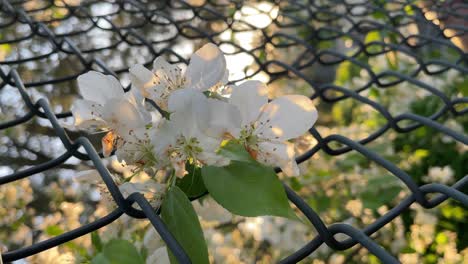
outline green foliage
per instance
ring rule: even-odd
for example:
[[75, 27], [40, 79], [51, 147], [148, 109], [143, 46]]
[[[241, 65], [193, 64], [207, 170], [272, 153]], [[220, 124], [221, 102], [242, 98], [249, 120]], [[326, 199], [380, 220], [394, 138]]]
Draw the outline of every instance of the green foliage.
[[367, 187], [360, 195], [360, 199], [363, 201], [364, 207], [369, 208], [375, 210], [379, 208], [380, 206], [388, 204], [395, 198], [402, 189], [398, 184], [398, 181], [392, 176], [388, 175], [383, 177], [372, 178], [368, 180]]
[[[173, 186], [168, 192], [162, 205], [161, 216], [168, 229], [188, 255], [193, 263], [209, 263], [208, 258], [208, 253], [202, 230], [197, 216], [193, 208], [191, 203], [183, 191], [176, 186]], [[170, 250], [168, 250], [171, 263], [178, 263]]]
[[462, 96], [467, 97], [468, 95], [468, 77], [465, 77], [460, 80], [455, 81], [453, 87], [454, 89], [452, 90], [458, 91], [460, 92]]
[[201, 169], [191, 164], [186, 164], [186, 170], [188, 171], [188, 175], [186, 175], [182, 178], [181, 179], [177, 179], [176, 184], [188, 197], [197, 197], [207, 192], [206, 188], [203, 181], [201, 174]]
[[374, 42], [378, 42], [382, 41], [382, 38], [379, 32], [380, 31], [375, 30], [374, 31], [370, 31], [366, 36], [364, 41], [367, 46], [368, 44], [367, 50], [368, 52], [373, 53], [378, 53], [384, 50], [381, 44], [373, 43]]
[[98, 251], [96, 252], [98, 252], [102, 251], [103, 245], [102, 241], [97, 231], [95, 231], [91, 233], [91, 239], [93, 247]]
[[91, 261], [92, 264], [145, 264], [144, 259], [139, 253], [135, 247], [132, 243], [126, 240], [120, 239], [113, 239], [103, 246], [102, 252], [98, 253]]
[[202, 168], [202, 174], [205, 184], [211, 195], [218, 203], [233, 213], [244, 216], [254, 216], [269, 215], [287, 217], [297, 219], [288, 202], [286, 194], [281, 182], [272, 168], [263, 165], [251, 159], [247, 151], [241, 146], [232, 141], [223, 147], [220, 153], [228, 155], [232, 160], [230, 165], [223, 167], [206, 166]]
[[219, 154], [234, 161], [251, 162], [255, 162], [255, 161], [242, 145], [238, 143], [233, 140], [227, 142], [222, 146], [218, 152], [218, 154]]
[[336, 79], [335, 83], [340, 86], [343, 86], [349, 81], [353, 78], [359, 76], [361, 69], [359, 66], [352, 62], [348, 60], [346, 60], [341, 63], [340, 63], [336, 73]]
[[411, 5], [406, 5], [404, 8], [405, 12], [409, 15], [412, 16], [414, 15], [414, 11]]
[[45, 230], [46, 234], [50, 236], [57, 236], [63, 233], [64, 232], [62, 228], [60, 226], [56, 225], [50, 225], [52, 226], [47, 226]]
[[111, 262], [107, 259], [103, 253], [101, 253], [97, 254], [91, 261], [91, 264], [111, 264]]

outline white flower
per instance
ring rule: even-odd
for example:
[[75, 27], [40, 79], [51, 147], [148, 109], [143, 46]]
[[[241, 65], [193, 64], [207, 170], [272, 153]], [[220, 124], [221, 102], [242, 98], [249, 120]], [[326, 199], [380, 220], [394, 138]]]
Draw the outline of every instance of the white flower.
[[194, 208], [196, 212], [199, 217], [206, 221], [221, 223], [227, 222], [232, 220], [233, 216], [230, 212], [219, 204], [211, 197], [207, 197], [207, 198], [203, 200], [203, 204], [199, 201], [193, 203]]
[[140, 90], [143, 96], [152, 100], [163, 110], [167, 110], [168, 106], [168, 99], [170, 94], [177, 89], [190, 88], [202, 91], [206, 91], [210, 89], [215, 89], [227, 82], [228, 73], [224, 56], [216, 45], [209, 43], [201, 48], [192, 55], [188, 66], [184, 75], [180, 68], [175, 65], [169, 64], [163, 57], [157, 57], [153, 64], [153, 71], [146, 69], [142, 64], [137, 64], [129, 69], [131, 81], [133, 86]]
[[137, 93], [133, 92], [124, 93], [122, 86], [116, 78], [112, 76], [93, 71], [90, 71], [78, 77], [78, 84], [80, 93], [83, 98], [75, 101], [72, 106], [71, 110], [75, 119], [75, 126], [81, 129], [86, 129], [94, 131], [101, 130], [109, 132], [102, 138], [103, 150], [104, 156], [109, 156], [118, 138], [128, 139], [132, 140], [136, 137], [144, 135], [136, 135], [133, 131], [142, 131], [137, 129], [144, 126], [151, 121], [151, 115], [143, 108], [143, 98], [139, 97]]
[[206, 98], [202, 93], [194, 89], [181, 89], [172, 93], [168, 101], [168, 108], [171, 113], [170, 120], [163, 123], [154, 135], [153, 140], [155, 146], [154, 151], [159, 156], [167, 156], [171, 162], [177, 176], [181, 177], [186, 174], [185, 167], [186, 161], [190, 160], [200, 165], [211, 165], [222, 166], [228, 164], [229, 160], [216, 154], [220, 144], [227, 132], [240, 125], [240, 113], [236, 107], [225, 102], [213, 99]]
[[454, 172], [451, 167], [447, 165], [448, 166], [441, 167], [437, 167], [437, 166], [429, 168], [428, 175], [422, 178], [428, 182], [432, 182], [444, 184], [448, 184], [454, 181]]
[[[148, 180], [144, 182], [126, 182], [119, 186], [119, 189], [122, 193], [125, 198], [126, 198], [133, 193], [139, 193], [143, 194], [148, 201], [149, 201], [152, 206], [156, 208], [160, 206], [161, 204], [165, 189], [166, 188], [164, 184], [160, 184], [153, 180]], [[138, 208], [139, 206], [135, 204], [132, 206]]]
[[116, 155], [119, 161], [125, 161], [125, 165], [136, 165], [138, 168], [148, 172], [156, 170], [164, 166], [164, 160], [159, 157], [157, 157], [153, 151], [153, 146], [151, 140], [151, 136], [156, 131], [163, 121], [162, 117], [156, 110], [155, 115], [155, 119], [152, 123], [145, 126], [141, 126], [136, 128], [130, 132], [130, 136], [126, 138], [116, 151]]
[[143, 240], [143, 244], [149, 254], [146, 260], [146, 264], [168, 264], [170, 263], [168, 254], [166, 246], [153, 226], [150, 225], [145, 234]]
[[[146, 199], [148, 199], [153, 206], [158, 208], [161, 203], [166, 187], [164, 184], [161, 184], [153, 180], [149, 180], [142, 182], [126, 182], [119, 184], [120, 180], [111, 174], [111, 176], [115, 182], [119, 185], [119, 189], [122, 194], [124, 198], [126, 198], [133, 193], [138, 192], [144, 195]], [[113, 200], [99, 173], [97, 170], [85, 170], [77, 173], [74, 179], [76, 182], [87, 185], [95, 185], [99, 188], [101, 195], [103, 195], [106, 200]], [[134, 204], [133, 206], [138, 209], [138, 205]]]
[[295, 160], [294, 144], [286, 141], [300, 136], [313, 126], [317, 118], [317, 112], [310, 99], [301, 95], [289, 95], [280, 97], [268, 103], [267, 88], [264, 84], [258, 81], [248, 81], [240, 85], [232, 88], [232, 94], [229, 100], [230, 103], [238, 107], [241, 113], [241, 130], [231, 130], [232, 135], [239, 138], [251, 155], [258, 161], [267, 165], [274, 166], [279, 166], [286, 175], [293, 176], [299, 174], [299, 169]]
[[170, 262], [168, 252], [166, 247], [161, 247], [156, 250], [150, 255], [148, 257], [146, 261], [146, 264], [169, 264]]

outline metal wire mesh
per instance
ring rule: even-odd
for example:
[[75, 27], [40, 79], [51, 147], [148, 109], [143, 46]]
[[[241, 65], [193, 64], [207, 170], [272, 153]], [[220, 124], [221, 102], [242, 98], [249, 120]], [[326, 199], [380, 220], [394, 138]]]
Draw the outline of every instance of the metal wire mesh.
[[[379, 113], [385, 121], [375, 131], [356, 141], [339, 134], [322, 136], [317, 129], [311, 127], [310, 132], [318, 143], [297, 158], [298, 162], [304, 162], [320, 150], [329, 155], [339, 155], [352, 151], [356, 151], [385, 169], [404, 184], [412, 192], [409, 196], [374, 222], [361, 230], [347, 224], [338, 223], [327, 226], [315, 211], [290, 188], [284, 185], [289, 199], [307, 218], [319, 234], [315, 238], [291, 255], [283, 259], [280, 263], [295, 263], [307, 257], [324, 243], [333, 250], [345, 250], [359, 243], [385, 263], [397, 263], [397, 259], [369, 237], [397, 217], [413, 203], [432, 209], [450, 197], [468, 207], [468, 196], [460, 190], [468, 184], [468, 176], [464, 177], [452, 186], [435, 183], [419, 186], [405, 171], [364, 146], [391, 130], [405, 134], [424, 125], [467, 145], [468, 136], [451, 130], [436, 121], [449, 114], [452, 118], [468, 114], [468, 97], [448, 95], [432, 84], [419, 79], [420, 74], [437, 75], [452, 69], [464, 74], [468, 73], [468, 57], [462, 47], [467, 44], [467, 5], [461, 1], [432, 2], [423, 0], [418, 6], [411, 1], [278, 1], [273, 3], [278, 13], [267, 26], [253, 24], [236, 16], [236, 11], [247, 5], [260, 14], [271, 15], [269, 11], [243, 1], [171, 1], [159, 2], [130, 0], [108, 1], [31, 1], [37, 4], [29, 8], [27, 1], [0, 0], [0, 33], [4, 33], [0, 43], [17, 46], [19, 56], [0, 61], [3, 66], [0, 70], [0, 89], [9, 86], [17, 88], [28, 110], [25, 114], [0, 124], [1, 131], [22, 124], [36, 117], [47, 119], [67, 151], [58, 157], [0, 178], [0, 184], [6, 184], [47, 170], [61, 164], [71, 157], [92, 161], [118, 207], [105, 217], [47, 240], [19, 249], [2, 253], [3, 261], [13, 261], [38, 253], [94, 231], [112, 222], [124, 214], [137, 218], [148, 218], [171, 250], [181, 263], [190, 263], [188, 257], [142, 194], [136, 193], [124, 198], [98, 154], [88, 139], [82, 136], [73, 141], [57, 120], [71, 116], [70, 112], [55, 113], [46, 99], [32, 100], [28, 92], [29, 88], [48, 86], [59, 89], [68, 85], [79, 75], [91, 69], [118, 76], [126, 73], [131, 62], [119, 58], [118, 54], [137, 52], [146, 59], [147, 66], [158, 56], [168, 56], [174, 62], [187, 63], [187, 56], [176, 49], [179, 39], [203, 42], [208, 41], [231, 47], [232, 54], [247, 54], [253, 61], [253, 70], [233, 80], [238, 82], [260, 73], [268, 75], [271, 82], [280, 78], [301, 79], [313, 91], [309, 98], [332, 104], [345, 100], [351, 100], [368, 106]], [[389, 89], [403, 83], [416, 91], [423, 90], [441, 100], [442, 104], [429, 117], [407, 112], [394, 115], [385, 106], [364, 95], [371, 89]], [[326, 72], [345, 61], [366, 74], [365, 81], [356, 90], [337, 84]], [[21, 76], [22, 67], [32, 61], [46, 64], [51, 56], [57, 56], [65, 63], [49, 67], [69, 67], [66, 75], [52, 78], [38, 68], [36, 76]], [[364, 58], [390, 56], [396, 52], [403, 54], [413, 62], [409, 71], [402, 71], [397, 67], [378, 72]], [[237, 33], [256, 31], [260, 35], [259, 40], [248, 49], [232, 40], [220, 36], [228, 29]], [[22, 50], [22, 43], [36, 41], [45, 47], [42, 51]], [[374, 30], [388, 37], [366, 42], [365, 36]], [[417, 25], [420, 33], [414, 34], [407, 31], [407, 25]], [[284, 57], [268, 56], [277, 50], [286, 50]], [[340, 232], [349, 238], [339, 242], [334, 236]], [[111, 42], [100, 41], [100, 33], [110, 37]], [[439, 50], [439, 56], [426, 56], [433, 50]], [[353, 43], [351, 47], [343, 48], [347, 40]], [[114, 20], [115, 14], [120, 14], [122, 19]], [[428, 199], [428, 193], [438, 194]], [[13, 27], [21, 30], [10, 33]], [[70, 57], [75, 64], [67, 64]], [[142, 209], [131, 207], [135, 203]], [[310, 71], [319, 72], [313, 76]]]

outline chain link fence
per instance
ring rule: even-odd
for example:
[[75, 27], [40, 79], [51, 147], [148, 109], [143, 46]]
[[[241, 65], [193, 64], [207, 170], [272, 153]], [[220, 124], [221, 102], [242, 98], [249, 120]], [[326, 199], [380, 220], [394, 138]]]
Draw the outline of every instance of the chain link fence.
[[[172, 62], [186, 64], [188, 55], [183, 51], [188, 42], [199, 43], [212, 42], [218, 45], [230, 56], [247, 61], [249, 65], [241, 65], [241, 73], [230, 78], [233, 83], [261, 75], [271, 83], [280, 80], [301, 80], [311, 98], [329, 106], [344, 101], [351, 101], [378, 113], [380, 120], [375, 130], [358, 139], [353, 139], [341, 134], [323, 136], [315, 127], [309, 130], [316, 143], [296, 158], [298, 162], [305, 162], [320, 150], [333, 157], [354, 151], [386, 170], [406, 186], [410, 194], [374, 222], [361, 229], [342, 223], [327, 225], [303, 199], [285, 184], [287, 197], [310, 222], [319, 235], [279, 263], [296, 263], [307, 257], [324, 243], [333, 250], [345, 250], [359, 244], [384, 263], [397, 263], [398, 259], [374, 241], [371, 236], [404, 212], [415, 202], [426, 208], [433, 208], [450, 198], [468, 207], [468, 196], [462, 190], [468, 185], [468, 176], [463, 177], [451, 186], [435, 182], [421, 186], [401, 168], [366, 146], [391, 130], [400, 134], [409, 133], [424, 126], [450, 137], [464, 145], [468, 145], [468, 136], [449, 128], [438, 122], [443, 116], [453, 119], [467, 115], [468, 93], [448, 93], [433, 83], [423, 80], [420, 75], [437, 76], [453, 70], [462, 75], [468, 74], [468, 5], [462, 1], [291, 1], [275, 1], [265, 5], [241, 1], [146, 1], [128, 0], [106, 1], [30, 1], [0, 0], [0, 48], [0, 89], [13, 86], [20, 94], [27, 110], [1, 120], [0, 130], [5, 131], [12, 127], [22, 125], [34, 118], [45, 119], [66, 150], [55, 158], [13, 172], [0, 178], [0, 184], [7, 184], [43, 172], [60, 165], [70, 158], [91, 162], [99, 172], [117, 208], [106, 216], [72, 230], [32, 245], [2, 253], [3, 262], [13, 261], [33, 255], [90, 233], [113, 222], [124, 214], [136, 218], [147, 218], [181, 263], [190, 263], [189, 259], [147, 200], [139, 192], [124, 197], [90, 140], [64, 128], [60, 120], [71, 116], [70, 112], [53, 107], [55, 99], [65, 95], [77, 77], [90, 69], [121, 77], [128, 73], [128, 67], [144, 58], [147, 66], [158, 56], [168, 57]], [[438, 100], [431, 114], [423, 115], [407, 111], [396, 114], [370, 95], [370, 91], [389, 90], [402, 84], [410, 93], [424, 93]], [[359, 83], [351, 88], [338, 78], [338, 71], [358, 72]], [[372, 57], [388, 61], [386, 69], [378, 72], [374, 66]], [[51, 97], [39, 99], [29, 91], [35, 88], [48, 93]], [[61, 67], [63, 71], [60, 77], [50, 72]], [[337, 240], [335, 234], [346, 234], [347, 240]], [[403, 71], [400, 66], [403, 61], [408, 63]], [[249, 34], [255, 34], [255, 40], [248, 39]], [[27, 74], [22, 74], [28, 67], [33, 69]], [[30, 63], [37, 63], [41, 67], [32, 67]], [[389, 98], [389, 100], [402, 100], [406, 98]], [[132, 204], [138, 204], [141, 209], [136, 209]], [[60, 62], [54, 64], [50, 58]]]

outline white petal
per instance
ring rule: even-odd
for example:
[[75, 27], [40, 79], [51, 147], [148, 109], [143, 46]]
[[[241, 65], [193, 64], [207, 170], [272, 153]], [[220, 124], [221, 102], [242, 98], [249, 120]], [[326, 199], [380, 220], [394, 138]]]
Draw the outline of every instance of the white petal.
[[305, 133], [309, 129], [313, 126], [317, 119], [317, 112], [311, 100], [307, 97], [300, 95], [287, 95], [276, 99], [266, 105], [262, 108], [255, 133], [261, 138], [272, 139], [276, 141], [282, 141], [298, 137]]
[[156, 77], [153, 73], [153, 72], [144, 67], [144, 66], [140, 64], [136, 64], [129, 69], [130, 77], [132, 85], [140, 91], [144, 97], [148, 97], [148, 89], [155, 85]]
[[130, 182], [126, 182], [119, 186], [119, 188], [122, 193], [124, 197], [127, 197], [133, 193], [138, 192], [143, 194], [148, 197], [148, 194], [160, 194], [164, 189], [164, 185], [158, 183], [153, 180], [147, 180], [149, 181], [141, 182], [136, 182], [134, 183]]
[[133, 164], [139, 161], [143, 161], [143, 162], [147, 161], [145, 155], [147, 152], [146, 147], [151, 145], [149, 142], [147, 143], [148, 136], [146, 136], [147, 130], [143, 127], [139, 127], [141, 128], [136, 128], [132, 131], [131, 135], [125, 136], [125, 142], [118, 144], [117, 149], [115, 153], [119, 161], [124, 161], [128, 164]]
[[75, 121], [74, 125], [80, 129], [91, 129], [96, 130], [105, 127], [106, 125], [105, 121], [101, 118], [103, 110], [102, 106], [96, 103], [91, 101], [78, 99], [79, 100], [74, 101], [71, 110]]
[[170, 262], [168, 252], [166, 247], [160, 247], [152, 254], [147, 258], [146, 263], [147, 264], [169, 264]]
[[268, 89], [266, 85], [259, 81], [247, 81], [238, 86], [232, 87], [232, 93], [229, 102], [234, 105], [237, 106], [240, 111], [242, 119], [242, 126], [248, 125], [252, 122], [258, 119], [261, 109], [264, 105], [268, 103]]
[[[168, 95], [166, 91], [169, 85], [166, 79], [162, 80], [154, 73], [141, 65], [138, 64], [129, 69], [131, 81], [133, 86], [137, 88], [134, 92], [134, 96], [139, 100], [141, 96], [152, 100], [162, 109], [166, 111], [167, 109], [167, 99]], [[159, 59], [154, 60], [156, 65], [160, 65], [162, 60], [164, 61], [163, 65], [167, 65], [164, 67], [173, 67], [163, 59]], [[164, 73], [162, 69], [158, 69], [159, 75], [167, 76], [166, 71]], [[160, 68], [162, 66], [157, 66]], [[159, 61], [160, 63], [156, 63]]]
[[287, 176], [298, 176], [300, 175], [300, 171], [296, 161], [293, 159], [289, 160], [289, 161], [282, 163], [279, 165], [283, 173]]
[[169, 63], [161, 57], [159, 57], [155, 60], [154, 65], [153, 72], [157, 77], [153, 91], [156, 93], [161, 94], [161, 98], [167, 98], [172, 91], [175, 90], [185, 88], [185, 79], [183, 75], [182, 76], [182, 71], [177, 65]]
[[150, 112], [146, 110], [143, 97], [139, 91], [135, 89], [133, 89], [128, 92], [124, 94], [124, 98], [132, 104], [133, 104], [139, 113], [142, 120], [146, 123], [147, 123], [151, 122], [152, 118], [151, 114]]
[[187, 139], [194, 138], [198, 138], [204, 136], [202, 132], [199, 128], [196, 115], [194, 111], [179, 111], [171, 114], [171, 120], [178, 135], [182, 135]]
[[174, 146], [176, 139], [178, 135], [178, 132], [175, 127], [173, 121], [166, 121], [165, 119], [159, 127], [152, 131], [151, 138], [151, 142], [154, 148], [154, 152], [159, 159], [168, 159], [167, 152], [168, 148]]
[[176, 90], [170, 94], [168, 101], [168, 110], [171, 112], [182, 111], [183, 109], [192, 108], [194, 104], [203, 104], [204, 100], [206, 100], [206, 97], [201, 92], [194, 89], [190, 89], [186, 88], [188, 89], [182, 89]]
[[126, 164], [131, 164], [135, 162], [136, 161], [135, 156], [135, 151], [137, 151], [136, 148], [134, 148], [133, 144], [124, 144], [124, 145], [118, 148], [117, 149], [115, 153], [116, 156], [118, 161], [121, 162], [125, 161]]
[[202, 134], [197, 137], [197, 138], [199, 141], [199, 145], [203, 150], [205, 152], [216, 153], [222, 141], [220, 138], [216, 138], [208, 136]]
[[224, 134], [233, 131], [239, 130], [241, 118], [239, 109], [235, 106], [225, 102], [219, 100], [213, 99], [206, 99], [204, 104], [196, 104], [195, 109], [198, 126], [203, 132], [209, 136], [214, 137], [223, 137]]
[[101, 73], [94, 71], [90, 71], [86, 73], [81, 75], [77, 79], [78, 84], [80, 93], [84, 99], [96, 102], [102, 105], [104, 105], [106, 101], [112, 98], [120, 97], [124, 95], [123, 89], [119, 81], [114, 77], [110, 75], [105, 75]]
[[143, 244], [148, 251], [151, 252], [152, 252], [161, 247], [165, 245], [165, 244], [159, 236], [156, 230], [151, 226], [150, 226], [145, 233], [143, 240]]
[[124, 138], [130, 136], [130, 130], [137, 130], [138, 128], [145, 127], [146, 123], [142, 119], [138, 111], [135, 106], [128, 101], [123, 98], [116, 98], [108, 101], [104, 106], [103, 114], [103, 118], [107, 123], [109, 127], [116, 131], [116, 133]]
[[181, 89], [175, 91], [170, 95], [168, 103], [169, 107], [168, 108], [171, 113], [172, 111], [170, 118], [176, 130], [182, 135], [188, 139], [193, 137], [197, 137], [202, 133], [199, 129], [199, 123], [198, 119], [202, 117], [198, 114], [203, 111], [199, 108], [207, 108], [206, 104], [207, 98], [199, 91], [192, 89]]
[[213, 166], [221, 167], [229, 165], [230, 161], [229, 159], [222, 156], [216, 154], [216, 153], [207, 152], [203, 152], [198, 155], [197, 154], [197, 159], [201, 162], [206, 165]]
[[[153, 71], [157, 76], [162, 77], [166, 76], [171, 80], [175, 81], [177, 79], [182, 77], [180, 68], [177, 65], [168, 63], [163, 57], [157, 57], [153, 63]], [[165, 81], [163, 77], [160, 81]]]
[[294, 144], [287, 142], [282, 143], [280, 142], [262, 142], [258, 144], [257, 161], [270, 166], [279, 166], [282, 170], [285, 175], [291, 176], [295, 176], [299, 175], [299, 169], [295, 161], [295, 157]]
[[168, 80], [173, 81], [171, 82], [176, 83], [181, 80], [182, 76], [181, 70], [177, 65], [168, 63], [163, 57], [157, 57], [155, 61], [154, 59], [153, 66], [153, 73], [158, 77], [162, 84], [163, 82], [167, 83]]
[[226, 80], [226, 63], [224, 55], [218, 47], [211, 43], [206, 44], [192, 55], [185, 75], [188, 82], [187, 86], [201, 91], [205, 91], [220, 83], [223, 84]]

